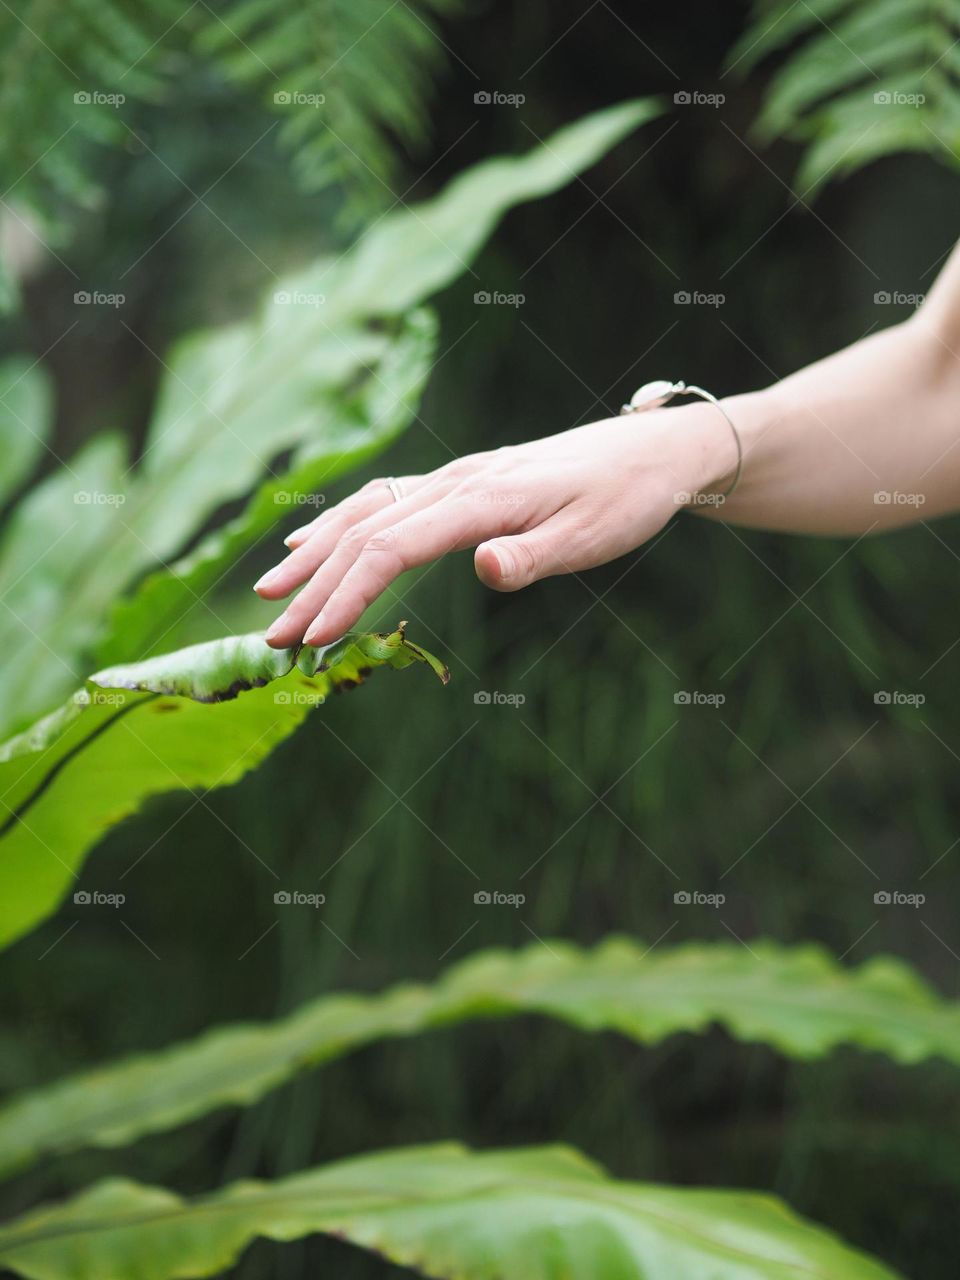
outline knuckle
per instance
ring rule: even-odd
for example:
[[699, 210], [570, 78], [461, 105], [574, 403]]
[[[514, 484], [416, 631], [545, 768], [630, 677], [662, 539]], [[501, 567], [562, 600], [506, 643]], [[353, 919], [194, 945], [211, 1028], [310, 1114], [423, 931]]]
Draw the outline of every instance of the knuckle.
[[446, 479], [461, 480], [481, 474], [495, 455], [492, 451], [484, 451], [463, 456], [453, 460], [442, 468], [440, 472]]
[[543, 548], [540, 541], [532, 542], [522, 539], [515, 547], [520, 574], [524, 577], [535, 577], [541, 570], [544, 560]]
[[362, 525], [357, 525], [346, 530], [339, 539], [338, 548], [349, 554], [356, 555], [362, 552], [369, 535]]
[[476, 467], [475, 459], [471, 456], [458, 458], [447, 464], [441, 469], [443, 474], [447, 479], [458, 480], [472, 473]]
[[393, 526], [378, 531], [364, 538], [360, 554], [371, 555], [394, 551], [397, 547], [400, 539], [399, 527]]

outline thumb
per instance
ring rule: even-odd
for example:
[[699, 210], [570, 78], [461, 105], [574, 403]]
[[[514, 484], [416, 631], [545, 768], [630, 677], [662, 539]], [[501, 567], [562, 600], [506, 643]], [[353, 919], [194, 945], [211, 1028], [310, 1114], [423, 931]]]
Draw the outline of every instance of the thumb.
[[475, 568], [478, 576], [485, 585], [495, 590], [512, 591], [520, 589], [544, 577], [568, 571], [568, 567], [559, 556], [558, 549], [563, 546], [563, 540], [552, 520], [519, 535], [498, 538], [479, 545], [475, 553]]

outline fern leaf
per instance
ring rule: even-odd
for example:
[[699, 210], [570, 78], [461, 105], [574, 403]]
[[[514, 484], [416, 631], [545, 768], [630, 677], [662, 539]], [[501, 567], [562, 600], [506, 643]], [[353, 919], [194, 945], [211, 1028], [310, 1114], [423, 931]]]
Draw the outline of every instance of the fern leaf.
[[225, 77], [241, 85], [258, 87], [281, 118], [280, 141], [293, 155], [294, 168], [306, 190], [319, 189], [335, 174], [364, 199], [382, 202], [391, 198], [391, 183], [397, 177], [397, 141], [411, 148], [423, 143], [430, 131], [425, 86], [442, 63], [442, 48], [430, 22], [456, 10], [457, 0], [414, 0], [389, 6], [375, 0], [246, 0], [239, 4], [221, 4], [199, 34], [199, 47], [216, 61]]
[[127, 98], [150, 95], [158, 83], [148, 57], [183, 10], [169, 0], [69, 0], [68, 4], [47, 0], [26, 0], [17, 7], [0, 6], [0, 177], [4, 198], [40, 209], [48, 225], [55, 225], [58, 203], [65, 200], [92, 203], [98, 194], [82, 160], [84, 141], [117, 141], [125, 135], [120, 113]]
[[771, 53], [796, 45], [771, 80], [757, 127], [766, 141], [782, 135], [806, 141], [808, 149], [798, 176], [799, 187], [819, 187], [828, 177], [849, 173], [883, 155], [902, 150], [925, 151], [956, 165], [960, 140], [960, 62], [954, 49], [960, 30], [960, 0], [931, 5], [924, 0], [819, 0], [797, 4], [764, 2], [756, 8], [754, 20], [729, 62], [743, 71]]

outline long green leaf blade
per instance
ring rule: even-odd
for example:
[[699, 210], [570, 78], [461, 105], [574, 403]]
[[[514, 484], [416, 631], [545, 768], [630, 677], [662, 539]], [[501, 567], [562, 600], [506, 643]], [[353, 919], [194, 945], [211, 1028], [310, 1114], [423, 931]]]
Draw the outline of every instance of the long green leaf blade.
[[408, 641], [402, 628], [388, 636], [356, 633], [322, 650], [272, 651], [258, 634], [226, 638], [95, 674], [63, 707], [0, 747], [0, 946], [24, 934], [53, 910], [70, 885], [88, 849], [114, 824], [137, 810], [147, 797], [170, 791], [230, 785], [254, 767], [332, 691], [361, 683], [374, 668], [424, 662], [445, 678], [445, 669], [436, 659]]
[[453, 1144], [393, 1151], [356, 1158], [269, 1183], [248, 1181], [190, 1201], [165, 1190], [119, 1179], [102, 1182], [61, 1205], [41, 1208], [0, 1229], [0, 1263], [29, 1280], [159, 1280], [215, 1275], [226, 1269], [257, 1236], [286, 1242], [318, 1231], [344, 1238], [424, 1275], [462, 1280], [545, 1280], [795, 1280], [894, 1280], [894, 1272], [792, 1212], [775, 1197], [739, 1191], [686, 1189], [614, 1180], [578, 1153], [559, 1147], [475, 1154]]
[[47, 376], [38, 364], [25, 358], [11, 358], [0, 364], [0, 457], [3, 461], [0, 471], [0, 503], [5, 502], [27, 478], [45, 449], [50, 426], [52, 395]]
[[650, 951], [627, 939], [611, 939], [591, 951], [560, 941], [519, 950], [481, 952], [457, 965], [433, 985], [401, 985], [376, 995], [342, 993], [323, 996], [275, 1023], [223, 1026], [184, 1044], [110, 1064], [23, 1095], [0, 1109], [0, 1172], [9, 1173], [40, 1158], [92, 1145], [113, 1147], [196, 1118], [217, 1107], [249, 1105], [300, 1072], [382, 1038], [404, 1036], [468, 1020], [534, 1014], [550, 1016], [587, 1031], [613, 1030], [647, 1045], [679, 1032], [701, 1033], [716, 1022], [740, 1040], [765, 1043], [798, 1059], [816, 1059], [843, 1043], [881, 1052], [901, 1063], [914, 1063], [936, 1054], [960, 1066], [960, 1008], [936, 995], [905, 964], [893, 958], [876, 958], [857, 969], [844, 969], [824, 950], [814, 946], [787, 948], [772, 942], [752, 941], [750, 951], [735, 943], [697, 943]]

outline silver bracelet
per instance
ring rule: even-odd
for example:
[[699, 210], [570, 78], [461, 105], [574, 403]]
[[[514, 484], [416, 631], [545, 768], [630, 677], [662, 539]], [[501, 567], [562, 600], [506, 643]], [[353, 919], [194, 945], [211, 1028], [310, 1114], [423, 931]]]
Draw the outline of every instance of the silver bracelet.
[[689, 395], [696, 396], [714, 405], [723, 416], [733, 434], [737, 452], [737, 462], [733, 479], [728, 489], [721, 496], [725, 498], [732, 495], [740, 481], [743, 462], [742, 442], [737, 427], [717, 398], [709, 392], [697, 386], [687, 384], [682, 381], [657, 380], [643, 385], [632, 396], [629, 403], [622, 406], [621, 414], [642, 412], [665, 405], [677, 395]]

